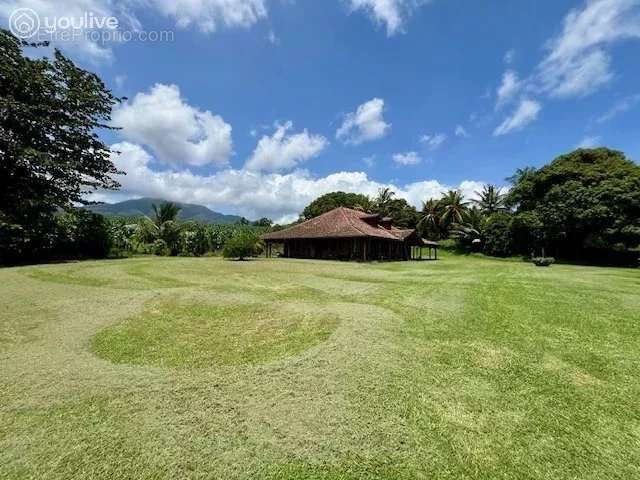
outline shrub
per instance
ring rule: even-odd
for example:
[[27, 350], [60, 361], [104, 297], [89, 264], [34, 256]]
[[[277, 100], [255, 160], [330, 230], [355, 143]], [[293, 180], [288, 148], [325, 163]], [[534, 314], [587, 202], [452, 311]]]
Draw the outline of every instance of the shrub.
[[536, 266], [542, 267], [546, 267], [551, 266], [554, 262], [555, 264], [555, 258], [551, 257], [536, 257], [532, 259], [532, 261]]
[[224, 258], [236, 258], [243, 261], [245, 258], [257, 255], [259, 249], [258, 246], [258, 238], [253, 234], [249, 232], [242, 232], [228, 240], [225, 245], [223, 251]]

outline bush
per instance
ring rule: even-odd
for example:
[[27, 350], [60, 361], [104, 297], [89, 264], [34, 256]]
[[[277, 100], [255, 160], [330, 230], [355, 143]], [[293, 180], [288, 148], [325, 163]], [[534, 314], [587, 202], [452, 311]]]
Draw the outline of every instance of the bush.
[[243, 260], [248, 257], [257, 256], [259, 249], [258, 244], [259, 240], [254, 234], [247, 232], [242, 232], [228, 240], [225, 245], [223, 251], [223, 258], [235, 258], [241, 260]]
[[554, 262], [555, 264], [555, 258], [551, 257], [536, 257], [532, 259], [532, 261], [536, 266], [542, 267], [546, 267], [551, 266]]

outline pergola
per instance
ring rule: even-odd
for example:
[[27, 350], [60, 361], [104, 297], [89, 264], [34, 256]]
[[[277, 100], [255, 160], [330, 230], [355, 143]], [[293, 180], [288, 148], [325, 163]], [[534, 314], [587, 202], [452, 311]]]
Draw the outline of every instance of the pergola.
[[[438, 260], [438, 250], [439, 244], [436, 242], [422, 239], [422, 245], [414, 246], [411, 247], [411, 260]], [[424, 250], [426, 249], [426, 256]]]

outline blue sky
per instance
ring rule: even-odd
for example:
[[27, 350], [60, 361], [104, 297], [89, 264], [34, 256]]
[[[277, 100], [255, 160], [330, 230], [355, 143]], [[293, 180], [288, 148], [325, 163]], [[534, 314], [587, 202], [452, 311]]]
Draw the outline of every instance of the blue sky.
[[640, 44], [640, 0], [543, 1], [409, 0], [71, 0], [0, 0], [0, 10], [6, 21], [16, 8], [32, 8], [40, 18], [91, 13], [118, 18], [119, 30], [171, 31], [173, 41], [92, 42], [88, 37], [54, 42], [76, 61], [99, 74], [116, 93], [130, 98], [114, 112], [114, 123], [123, 129], [104, 137], [118, 151], [113, 160], [128, 173], [118, 194], [99, 192], [93, 198], [111, 201], [145, 195], [204, 204], [217, 210], [255, 218], [264, 215], [280, 220], [291, 220], [313, 197], [335, 189], [372, 193], [388, 184], [415, 205], [448, 188], [462, 188], [469, 196], [485, 182], [501, 184], [518, 166], [539, 166], [578, 146], [604, 145], [622, 150], [635, 159], [640, 158], [640, 97], [638, 51]]

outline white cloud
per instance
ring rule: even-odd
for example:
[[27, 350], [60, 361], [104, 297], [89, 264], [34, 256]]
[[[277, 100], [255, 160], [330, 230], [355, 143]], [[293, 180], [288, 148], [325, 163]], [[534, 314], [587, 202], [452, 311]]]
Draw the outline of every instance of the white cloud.
[[[90, 12], [96, 17], [117, 17], [120, 31], [136, 31], [145, 29], [137, 17], [137, 13], [157, 13], [174, 20], [179, 29], [194, 27], [204, 33], [213, 33], [222, 28], [248, 28], [268, 16], [265, 0], [54, 0], [1, 0], [0, 5], [0, 14], [7, 19], [16, 8], [29, 8], [36, 12], [41, 20], [45, 17], [51, 18], [63, 15], [75, 19], [80, 19]], [[102, 41], [102, 32], [106, 33], [106, 29], [90, 29], [95, 32], [90, 35], [76, 35], [77, 30], [70, 32], [64, 40], [60, 35], [52, 42], [55, 46], [60, 47], [99, 63], [109, 62], [113, 60], [113, 52], [110, 45], [118, 39]]]
[[380, 188], [388, 187], [419, 209], [424, 200], [438, 196], [450, 189], [460, 188], [466, 196], [472, 196], [473, 192], [482, 188], [483, 182], [465, 181], [456, 186], [445, 185], [435, 180], [418, 181], [401, 186], [373, 181], [363, 172], [337, 172], [324, 177], [316, 177], [303, 170], [298, 170], [285, 174], [243, 170], [225, 169], [210, 175], [198, 175], [186, 170], [171, 170], [155, 171], [157, 165], [151, 155], [138, 145], [127, 142], [112, 145], [112, 150], [121, 152], [112, 154], [115, 165], [128, 174], [117, 178], [123, 188], [117, 192], [99, 192], [90, 197], [95, 200], [108, 201], [119, 201], [146, 196], [205, 205], [217, 210], [242, 215], [248, 218], [270, 217], [278, 221], [293, 221], [305, 206], [320, 195], [338, 190], [375, 196]]
[[267, 35], [267, 40], [272, 44], [277, 46], [278, 45], [281, 43], [279, 37], [277, 37], [277, 36], [273, 30], [270, 30], [268, 36]]
[[[41, 23], [40, 34], [43, 40], [49, 40], [51, 35], [45, 35], [46, 31], [43, 26], [44, 18], [51, 19], [62, 15], [76, 19], [83, 18], [86, 12], [92, 12], [95, 17], [117, 17], [120, 29], [134, 29], [139, 28], [139, 23], [129, 11], [126, 2], [115, 5], [109, 0], [58, 0], [54, 1], [40, 0], [1, 0], [0, 5], [0, 16], [7, 20], [16, 8], [28, 8], [35, 11]], [[107, 63], [113, 61], [113, 52], [109, 45], [93, 40], [93, 35], [100, 37], [108, 29], [91, 29], [91, 36], [79, 35], [73, 35], [78, 31], [69, 29], [61, 30], [57, 27], [58, 37], [51, 42], [53, 46], [64, 49], [83, 58], [88, 59], [95, 63]], [[31, 41], [38, 40], [35, 36]], [[67, 35], [66, 39], [61, 35]]]
[[504, 63], [508, 65], [512, 63], [515, 57], [516, 53], [515, 49], [511, 49], [507, 51], [504, 56]]
[[398, 33], [404, 32], [406, 20], [419, 6], [428, 3], [429, 0], [348, 0], [352, 11], [361, 10], [365, 11], [378, 24], [385, 25], [388, 36], [392, 36]]
[[182, 28], [187, 28], [195, 25], [201, 32], [208, 33], [216, 32], [221, 27], [230, 28], [239, 27], [248, 28], [267, 16], [266, 0], [146, 0], [162, 14], [175, 20], [178, 26]]
[[420, 142], [426, 145], [431, 150], [435, 150], [439, 148], [447, 139], [447, 135], [443, 133], [432, 134], [434, 135], [426, 134], [420, 138]]
[[385, 136], [391, 128], [390, 124], [386, 123], [383, 116], [385, 103], [383, 99], [375, 98], [357, 107], [356, 111], [345, 115], [343, 123], [336, 133], [336, 138], [348, 144], [352, 144], [356, 145], [365, 142], [379, 139]]
[[504, 135], [511, 132], [519, 130], [536, 119], [541, 109], [541, 105], [536, 101], [528, 99], [523, 99], [513, 114], [509, 117], [499, 126], [498, 126], [494, 132], [494, 136]]
[[208, 111], [202, 111], [190, 105], [181, 97], [179, 88], [175, 85], [156, 84], [146, 93], [138, 93], [132, 100], [121, 105], [114, 110], [112, 118], [112, 125], [123, 128], [120, 133], [125, 139], [147, 145], [162, 162], [176, 165], [185, 163], [190, 165], [199, 166], [210, 164], [221, 166], [227, 164], [232, 153], [232, 127], [219, 116]]
[[116, 75], [114, 79], [115, 81], [116, 86], [118, 89], [122, 89], [127, 79], [127, 75], [121, 74], [123, 75]]
[[292, 168], [303, 162], [316, 156], [328, 145], [328, 141], [322, 136], [309, 134], [306, 129], [302, 133], [294, 134], [287, 134], [293, 127], [292, 121], [281, 125], [277, 125], [275, 133], [271, 136], [263, 136], [259, 141], [252, 155], [244, 166], [250, 170], [278, 171]]
[[524, 84], [520, 81], [516, 72], [512, 70], [509, 70], [504, 73], [501, 86], [497, 89], [497, 96], [496, 109], [498, 109], [510, 102], [519, 93]]
[[415, 150], [410, 152], [402, 153], [398, 153], [393, 156], [393, 160], [396, 164], [404, 166], [411, 166], [419, 164], [422, 160]]
[[455, 129], [455, 134], [457, 137], [468, 138], [470, 135], [462, 125], [457, 125]]
[[371, 155], [363, 158], [363, 162], [367, 167], [372, 168], [374, 165], [375, 167], [375, 161], [376, 157], [375, 155]]
[[608, 121], [619, 115], [624, 113], [630, 110], [636, 106], [640, 100], [640, 94], [636, 94], [624, 98], [618, 101], [606, 112], [597, 119], [598, 123], [603, 123]]
[[576, 148], [593, 148], [601, 145], [600, 140], [601, 142], [601, 137], [597, 136], [588, 136], [584, 138], [583, 138], [580, 143], [576, 145]]
[[638, 9], [640, 2], [636, 0], [589, 0], [582, 9], [574, 9], [565, 17], [562, 34], [548, 43], [549, 53], [539, 66], [538, 77], [542, 90], [556, 97], [567, 97], [584, 96], [594, 92], [614, 77], [611, 67], [611, 58], [606, 48], [617, 42], [627, 39], [640, 38], [640, 13]]

